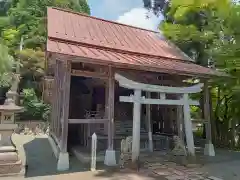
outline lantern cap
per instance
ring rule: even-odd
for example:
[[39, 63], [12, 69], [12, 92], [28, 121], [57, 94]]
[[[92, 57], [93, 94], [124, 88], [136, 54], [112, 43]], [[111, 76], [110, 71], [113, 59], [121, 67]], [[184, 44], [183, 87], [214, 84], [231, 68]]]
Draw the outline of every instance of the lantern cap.
[[0, 105], [0, 112], [14, 112], [12, 113], [17, 112], [21, 112], [23, 111], [23, 107], [18, 106], [15, 104], [13, 99], [9, 98], [8, 98], [4, 101], [6, 102], [2, 105]]

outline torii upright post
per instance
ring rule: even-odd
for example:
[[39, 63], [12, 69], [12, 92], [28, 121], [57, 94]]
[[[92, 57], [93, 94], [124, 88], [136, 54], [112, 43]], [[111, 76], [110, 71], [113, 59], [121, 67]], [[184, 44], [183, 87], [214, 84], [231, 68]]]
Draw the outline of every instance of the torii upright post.
[[[152, 132], [152, 128], [151, 113], [151, 106], [150, 104], [146, 104], [146, 117], [147, 121], [148, 133], [148, 148], [150, 152], [153, 152], [153, 147]], [[151, 98], [151, 92], [146, 92], [146, 96], [147, 98]]]
[[193, 135], [192, 130], [192, 124], [190, 114], [190, 107], [188, 101], [189, 99], [188, 94], [184, 94], [183, 97], [184, 103], [183, 107], [184, 111], [184, 120], [185, 130], [187, 146], [189, 155], [190, 156], [194, 157], [195, 155], [195, 151]]
[[140, 151], [140, 125], [141, 105], [140, 101], [141, 97], [141, 90], [135, 89], [134, 92], [134, 96], [133, 113], [133, 128], [132, 151], [132, 162], [136, 162], [138, 160]]
[[[194, 139], [193, 140], [192, 124], [190, 114], [190, 105], [199, 105], [200, 102], [189, 99], [188, 94], [196, 93], [202, 91], [203, 84], [199, 84], [189, 87], [173, 87], [163, 86], [148, 84], [141, 83], [130, 80], [124, 77], [119, 74], [115, 74], [115, 78], [119, 83], [120, 86], [125, 88], [134, 90], [134, 96], [119, 96], [120, 102], [129, 102], [134, 104], [133, 115], [133, 131], [132, 154], [132, 161], [138, 160], [140, 148], [140, 122], [141, 104], [170, 105], [174, 105], [183, 106], [184, 112], [184, 121], [187, 143], [188, 151], [190, 156], [195, 156]], [[161, 97], [160, 99], [153, 99], [149, 98], [141, 97], [141, 91], [151, 92], [155, 92], [160, 93]], [[183, 94], [183, 98], [177, 100], [175, 99], [166, 99], [166, 94]]]

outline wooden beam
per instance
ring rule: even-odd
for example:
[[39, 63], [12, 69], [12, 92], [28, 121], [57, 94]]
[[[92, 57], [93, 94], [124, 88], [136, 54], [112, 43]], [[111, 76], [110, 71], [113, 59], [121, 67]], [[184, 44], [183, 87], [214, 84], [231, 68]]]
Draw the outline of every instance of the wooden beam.
[[109, 119], [68, 119], [69, 124], [94, 124], [92, 123], [97, 124], [103, 124], [109, 121]]
[[71, 73], [72, 76], [79, 76], [88, 77], [102, 79], [106, 79], [104, 80], [108, 79], [108, 75], [104, 73], [96, 72], [87, 71], [79, 70], [72, 70]]
[[109, 83], [110, 82], [106, 81], [105, 86], [105, 112], [104, 117], [107, 118], [108, 118], [109, 110], [108, 111], [109, 105], [108, 106], [109, 101], [108, 103], [109, 99]]
[[61, 59], [62, 61], [66, 61], [66, 59], [68, 59], [72, 62], [81, 62], [101, 65], [105, 66], [103, 65], [109, 64], [116, 68], [122, 69], [125, 70], [135, 70], [150, 71], [154, 72], [171, 74], [188, 76], [189, 77], [200, 77], [205, 78], [203, 79], [210, 78], [216, 76], [220, 76], [218, 75], [211, 75], [195, 73], [189, 73], [182, 71], [169, 70], [169, 69], [157, 67], [153, 67], [142, 65], [135, 65], [123, 63], [108, 61], [103, 61], [98, 59], [84, 58], [76, 56], [65, 55], [57, 53], [51, 53], [53, 58]]
[[[54, 79], [52, 92], [51, 109], [51, 115], [50, 128], [50, 132], [55, 133], [56, 133], [55, 129], [56, 125], [56, 114], [57, 108], [56, 110], [57, 106], [56, 108], [57, 98], [57, 89], [56, 76]], [[56, 66], [55, 65], [54, 69], [56, 73]]]
[[[109, 117], [108, 118], [108, 113], [109, 109], [108, 111], [109, 105], [108, 106], [109, 91], [109, 84], [108, 86], [109, 82], [107, 80], [105, 83], [105, 111], [104, 118], [108, 119]], [[108, 134], [108, 123], [110, 122], [106, 122], [104, 125], [104, 133], [107, 134]]]
[[59, 78], [61, 78], [60, 71], [60, 64], [61, 62], [57, 60], [56, 59], [56, 64], [54, 76], [55, 80], [55, 90], [56, 88], [55, 94], [56, 92], [55, 97], [55, 124], [54, 122], [55, 126], [55, 132], [54, 132], [57, 137], [60, 138], [61, 134], [60, 120], [61, 116], [60, 118], [61, 110], [62, 99], [61, 90], [61, 81], [63, 80]]
[[144, 91], [166, 93], [182, 94], [187, 93], [194, 93], [201, 92], [202, 90], [203, 85], [202, 83], [189, 87], [175, 87], [163, 86], [147, 84], [136, 82], [128, 79], [124, 77], [119, 74], [115, 74], [115, 78], [119, 83], [120, 86], [129, 89], [139, 89]]
[[115, 93], [115, 82], [113, 69], [110, 65], [109, 67], [109, 78], [108, 83], [109, 91], [108, 89], [109, 94], [108, 101], [108, 117], [109, 121], [108, 128], [108, 143], [109, 149], [113, 150], [113, 146], [114, 130], [114, 105], [115, 99], [114, 101]]
[[[182, 99], [177, 100], [163, 99], [148, 99], [144, 97], [142, 97], [136, 101], [140, 101], [141, 104], [147, 104], [164, 105], [184, 105], [184, 100]], [[129, 102], [134, 103], [136, 100], [135, 101], [134, 96], [120, 96], [119, 99], [120, 102]], [[198, 101], [193, 100], [189, 99], [188, 101], [189, 105], [199, 106], [200, 105]]]
[[178, 87], [190, 86], [190, 84], [182, 81], [187, 78], [183, 76], [178, 76], [167, 74], [159, 73], [147, 72], [136, 70], [127, 70], [127, 68], [124, 72], [124, 70], [119, 70], [115, 73], [117, 73], [125, 77], [134, 81], [144, 83], [157, 85], [166, 86], [172, 85], [175, 87], [180, 86]]

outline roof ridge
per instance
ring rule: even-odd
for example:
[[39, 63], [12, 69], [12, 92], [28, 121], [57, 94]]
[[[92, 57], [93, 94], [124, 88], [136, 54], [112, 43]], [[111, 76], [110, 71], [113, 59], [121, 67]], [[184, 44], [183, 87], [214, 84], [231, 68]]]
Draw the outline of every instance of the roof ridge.
[[107, 47], [103, 46], [95, 45], [87, 43], [85, 43], [81, 42], [81, 43], [69, 40], [64, 40], [59, 38], [53, 37], [48, 37], [49, 40], [56, 41], [64, 43], [64, 42], [67, 43], [74, 45], [76, 45], [88, 47], [92, 48], [105, 50], [108, 51], [114, 51], [120, 53], [124, 53], [129, 54], [149, 57], [154, 58], [164, 58], [170, 60], [178, 61], [187, 63], [191, 63], [196, 64], [192, 61], [182, 59], [172, 58], [173, 57], [168, 57], [157, 55], [143, 53], [131, 51], [119, 49]]
[[159, 33], [158, 31], [150, 30], [138, 27], [137, 27], [130, 25], [117, 22], [104, 19], [89, 15], [83, 13], [77, 12], [67, 9], [65, 9], [57, 7], [47, 7], [50, 9], [55, 9], [57, 10], [66, 12], [79, 15], [91, 18], [93, 19], [102, 21], [107, 22], [114, 24], [115, 24], [128, 27], [136, 29], [140, 29], [141, 30], [150, 32], [155, 33]]

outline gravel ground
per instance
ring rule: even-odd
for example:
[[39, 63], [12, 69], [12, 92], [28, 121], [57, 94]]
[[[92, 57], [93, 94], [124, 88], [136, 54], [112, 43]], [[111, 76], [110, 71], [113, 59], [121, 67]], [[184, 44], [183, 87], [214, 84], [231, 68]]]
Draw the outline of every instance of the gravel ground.
[[200, 169], [203, 171], [208, 172], [212, 175], [225, 180], [240, 180], [240, 169], [239, 171], [240, 163], [240, 152], [229, 151], [223, 150], [217, 150], [216, 152], [216, 156], [214, 157], [209, 158], [208, 161], [203, 168]]
[[[125, 180], [147, 180], [154, 179], [162, 180], [157, 177], [153, 177], [145, 172], [134, 173], [128, 172], [121, 173], [113, 171], [104, 172], [102, 171], [98, 171], [94, 173], [88, 171], [89, 167], [80, 163], [74, 158], [70, 158], [70, 171], [60, 173], [56, 171], [56, 160], [51, 150], [51, 148], [48, 142], [47, 136], [39, 136], [23, 135], [13, 134], [13, 140], [16, 145], [18, 149], [23, 162], [23, 164], [27, 164], [28, 166], [25, 177], [1, 177], [0, 180], [22, 180], [26, 179], [35, 180], [65, 180], [63, 179], [79, 180], [79, 178], [85, 180]], [[206, 172], [213, 176], [221, 178], [225, 180], [240, 180], [240, 173], [239, 169], [240, 165], [240, 153], [235, 152], [223, 151], [216, 151], [217, 156], [212, 158], [207, 159], [205, 166], [199, 170]]]

